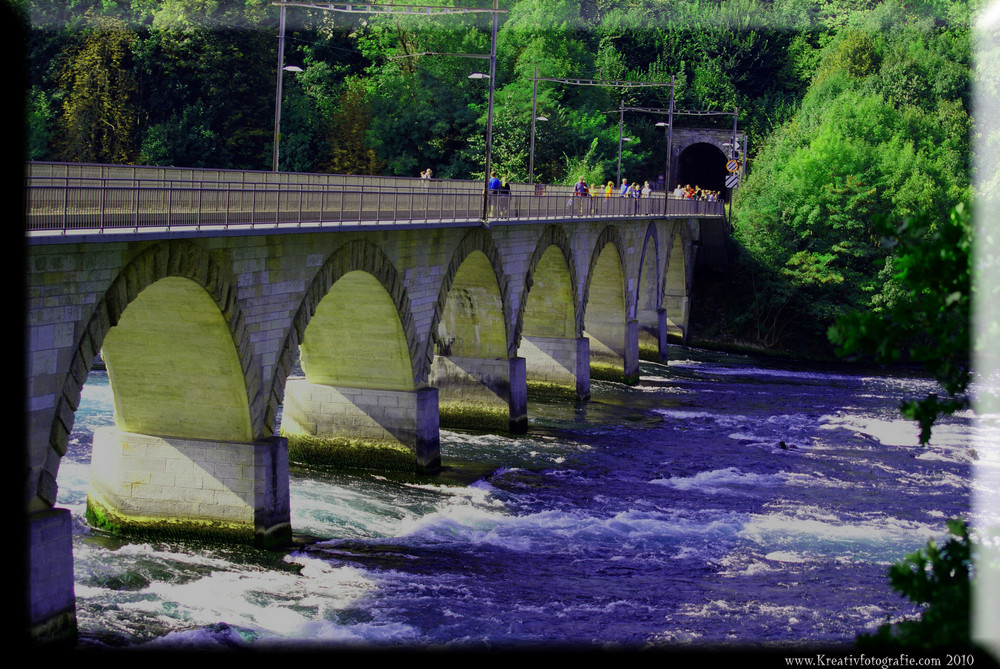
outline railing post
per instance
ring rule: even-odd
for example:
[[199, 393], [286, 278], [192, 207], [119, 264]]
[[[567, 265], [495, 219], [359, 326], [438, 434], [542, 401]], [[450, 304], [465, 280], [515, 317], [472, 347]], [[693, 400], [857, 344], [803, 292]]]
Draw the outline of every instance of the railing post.
[[68, 179], [65, 179], [63, 203], [64, 203], [63, 222], [63, 234], [65, 235], [68, 228], [68, 191], [69, 193]]
[[[106, 212], [106, 184], [102, 179], [99, 201], [99, 216], [100, 224], [99, 229], [103, 234], [104, 228], [104, 224]], [[67, 179], [67, 191], [69, 190], [68, 177]]]

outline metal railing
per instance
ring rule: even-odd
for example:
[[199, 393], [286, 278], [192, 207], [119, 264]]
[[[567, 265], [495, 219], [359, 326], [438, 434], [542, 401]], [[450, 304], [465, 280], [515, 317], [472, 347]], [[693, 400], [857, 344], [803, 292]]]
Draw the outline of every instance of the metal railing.
[[[482, 182], [339, 175], [317, 175], [123, 166], [29, 163], [26, 184], [26, 231], [30, 236], [58, 234], [196, 231], [410, 225], [459, 225], [480, 223], [483, 212], [483, 186]], [[542, 192], [523, 184], [512, 184], [511, 194], [490, 194], [487, 203], [487, 219], [498, 222], [586, 218], [661, 217], [724, 217], [723, 203], [665, 198], [660, 194], [649, 198], [575, 197], [570, 187], [548, 187]]]

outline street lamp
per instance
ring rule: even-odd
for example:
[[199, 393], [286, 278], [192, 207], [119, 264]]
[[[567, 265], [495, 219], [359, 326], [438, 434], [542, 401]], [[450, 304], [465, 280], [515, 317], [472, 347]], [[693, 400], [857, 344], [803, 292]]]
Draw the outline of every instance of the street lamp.
[[[489, 160], [492, 138], [493, 83], [495, 72], [497, 30], [498, 26], [498, 13], [508, 11], [498, 9], [498, 0], [493, 0], [492, 9], [467, 8], [438, 6], [382, 5], [377, 3], [358, 5], [351, 3], [310, 2], [305, 0], [296, 0], [293, 4], [287, 0], [275, 0], [274, 4], [281, 6], [279, 40], [278, 75], [276, 101], [273, 169], [277, 172], [278, 156], [278, 141], [280, 129], [280, 104], [285, 26], [285, 12], [287, 4], [314, 9], [347, 13], [427, 15], [465, 14], [490, 12], [492, 16], [492, 31], [491, 50], [489, 112], [487, 134], [487, 160], [486, 179], [489, 179]], [[486, 189], [484, 189], [483, 200], [483, 220], [485, 224], [486, 202]]]
[[539, 121], [546, 122], [550, 119], [544, 116], [537, 116], [533, 115], [532, 119], [529, 158], [529, 184], [533, 184], [534, 180], [534, 151], [536, 132], [536, 122]]
[[628, 137], [624, 137], [620, 135], [618, 157], [617, 182], [620, 188], [622, 182], [621, 181], [621, 172], [622, 150], [623, 143], [632, 141], [632, 138]]
[[277, 73], [275, 107], [272, 171], [278, 172], [280, 133], [280, 123], [283, 79], [283, 71], [299, 72], [303, 70], [295, 66], [284, 66], [284, 50], [286, 15], [286, 3], [281, 1], [280, 6], [278, 59]]
[[467, 77], [471, 79], [489, 79], [489, 87], [485, 161], [484, 187], [481, 220], [486, 226], [488, 217], [488, 202], [491, 165], [492, 132], [494, 89], [495, 57], [496, 18], [494, 14], [494, 36], [490, 59], [491, 71], [490, 75], [478, 72], [474, 72]]
[[280, 125], [283, 79], [283, 71], [298, 73], [304, 71], [300, 67], [293, 65], [284, 66], [284, 50], [286, 15], [286, 3], [281, 1], [280, 6], [279, 35], [278, 59], [275, 106], [272, 171], [277, 172], [279, 160]]

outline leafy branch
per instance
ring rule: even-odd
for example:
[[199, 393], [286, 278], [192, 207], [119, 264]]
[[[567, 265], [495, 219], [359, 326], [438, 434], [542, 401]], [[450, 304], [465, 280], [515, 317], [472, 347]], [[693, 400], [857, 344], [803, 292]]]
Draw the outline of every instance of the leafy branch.
[[970, 351], [970, 308], [972, 300], [971, 265], [971, 224], [969, 212], [962, 203], [953, 208], [945, 221], [936, 224], [926, 216], [910, 218], [894, 229], [883, 219], [875, 223], [886, 236], [885, 243], [898, 249], [893, 263], [902, 296], [880, 313], [855, 312], [840, 318], [827, 334], [842, 356], [865, 352], [883, 363], [902, 361], [920, 363], [941, 385], [948, 397], [942, 399], [934, 392], [919, 400], [906, 400], [901, 406], [903, 415], [919, 423], [921, 445], [929, 442], [932, 426], [939, 417], [971, 406], [967, 391], [971, 378]]

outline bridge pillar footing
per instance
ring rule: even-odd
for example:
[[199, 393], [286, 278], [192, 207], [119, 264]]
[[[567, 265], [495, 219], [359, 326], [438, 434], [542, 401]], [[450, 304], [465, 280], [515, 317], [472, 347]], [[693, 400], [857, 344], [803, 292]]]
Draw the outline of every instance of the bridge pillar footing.
[[483, 431], [506, 431], [514, 433], [524, 433], [527, 429], [527, 383], [525, 358], [520, 357], [491, 359], [470, 357], [437, 355], [434, 359], [430, 377], [431, 383], [438, 388], [440, 400], [439, 408], [442, 426]]
[[527, 385], [530, 393], [537, 396], [569, 397], [576, 401], [586, 401], [590, 395], [589, 340], [585, 337], [573, 338], [544, 337], [523, 335], [519, 351], [526, 360]]
[[311, 383], [301, 379], [290, 379], [286, 385], [281, 428], [282, 435], [289, 439], [291, 456], [295, 460], [330, 465], [338, 467], [433, 472], [440, 468], [438, 389], [430, 387], [408, 390], [346, 387]]
[[623, 372], [624, 382], [631, 385], [638, 383], [639, 379], [639, 340], [638, 336], [639, 326], [637, 319], [627, 320], [625, 326], [624, 368]]
[[665, 309], [661, 308], [657, 310], [657, 338], [659, 357], [659, 362], [665, 364], [668, 362], [669, 351], [668, 346], [668, 327], [666, 313]]
[[681, 342], [685, 342], [687, 338], [689, 318], [689, 306], [690, 298], [685, 295], [673, 295], [668, 293], [665, 297], [666, 328], [667, 336], [671, 339]]
[[638, 336], [639, 358], [654, 362], [665, 362], [667, 358], [667, 324], [666, 313], [664, 308], [639, 310], [638, 314], [639, 318]]
[[28, 621], [30, 639], [33, 643], [56, 646], [71, 645], [76, 642], [77, 634], [72, 547], [72, 519], [69, 509], [53, 508], [28, 515], [26, 525], [28, 545], [27, 559], [28, 575], [27, 589]]
[[632, 318], [624, 323], [624, 332], [619, 330], [620, 339], [616, 338], [616, 342], [608, 343], [587, 332], [590, 341], [590, 374], [592, 378], [625, 383], [631, 385], [637, 383], [639, 379], [639, 322]]
[[279, 436], [248, 443], [204, 440], [129, 433], [112, 428], [102, 428], [94, 431], [90, 484], [87, 502], [87, 516], [91, 524], [116, 534], [161, 537], [189, 537], [246, 543], [268, 548], [285, 546], [291, 540], [287, 441]]

